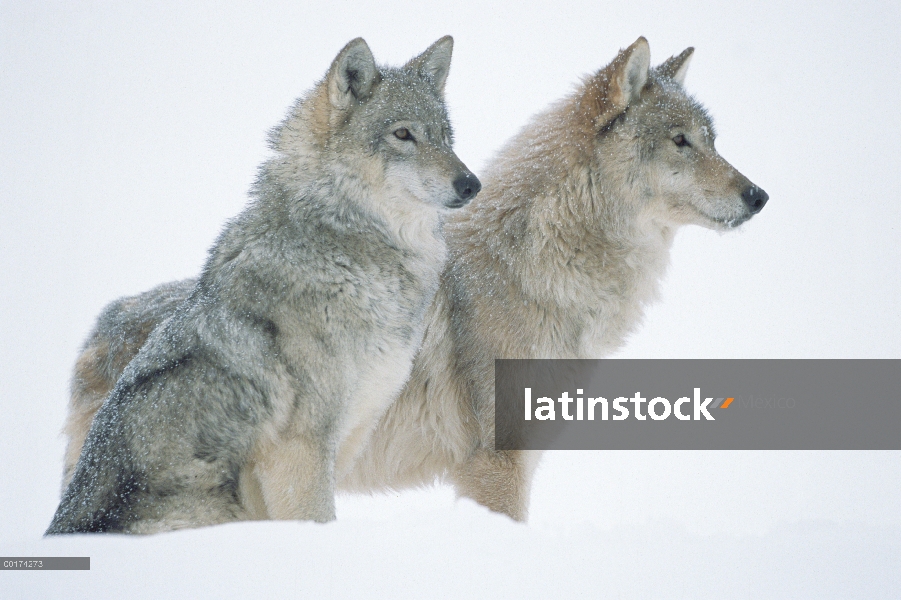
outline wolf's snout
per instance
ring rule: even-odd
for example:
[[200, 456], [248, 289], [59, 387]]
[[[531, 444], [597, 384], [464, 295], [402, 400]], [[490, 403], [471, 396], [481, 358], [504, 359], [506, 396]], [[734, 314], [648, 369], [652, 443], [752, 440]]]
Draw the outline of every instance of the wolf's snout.
[[742, 192], [741, 197], [750, 210], [753, 215], [760, 212], [768, 200], [769, 196], [765, 191], [755, 185], [751, 185]]
[[477, 195], [481, 188], [481, 184], [477, 177], [471, 173], [467, 173], [457, 177], [454, 181], [453, 185], [458, 197], [458, 202], [453, 203], [452, 207], [459, 207], [465, 205]]

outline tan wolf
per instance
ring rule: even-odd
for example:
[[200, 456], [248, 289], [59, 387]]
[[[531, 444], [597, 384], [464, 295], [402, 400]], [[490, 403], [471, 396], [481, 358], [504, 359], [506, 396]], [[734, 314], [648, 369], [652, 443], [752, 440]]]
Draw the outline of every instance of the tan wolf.
[[[602, 358], [619, 348], [640, 322], [645, 306], [657, 299], [659, 282], [666, 269], [675, 232], [688, 224], [729, 231], [761, 211], [769, 196], [719, 156], [714, 146], [715, 133], [709, 114], [683, 88], [692, 47], [651, 69], [649, 43], [641, 37], [606, 66], [585, 79], [576, 90], [541, 113], [508, 142], [486, 169], [483, 192], [467, 209], [453, 213], [444, 227], [450, 256], [428, 316], [424, 342], [402, 394], [388, 409], [351, 471], [338, 483], [340, 489], [362, 491], [409, 487], [444, 480], [454, 485], [459, 494], [519, 520], [526, 520], [532, 474], [539, 455], [535, 452], [498, 452], [494, 450], [493, 362], [495, 358]], [[103, 314], [76, 364], [66, 431], [70, 437], [67, 473], [96, 407], [148, 332], [169, 316], [176, 298], [186, 294], [192, 283], [181, 282], [114, 303]]]
[[438, 287], [447, 252], [441, 231], [442, 214], [469, 203], [481, 185], [455, 154], [443, 94], [453, 42], [446, 36], [401, 68], [378, 67], [363, 39], [352, 40], [337, 56], [324, 79], [296, 104], [270, 138], [275, 156], [262, 165], [247, 208], [227, 225], [212, 248], [200, 278], [175, 303], [170, 289], [150, 302], [168, 306], [171, 314], [147, 336], [94, 416], [71, 479], [47, 533], [100, 532], [145, 533], [255, 518], [333, 520], [335, 484], [349, 470], [381, 415], [403, 387], [422, 339], [426, 312]]

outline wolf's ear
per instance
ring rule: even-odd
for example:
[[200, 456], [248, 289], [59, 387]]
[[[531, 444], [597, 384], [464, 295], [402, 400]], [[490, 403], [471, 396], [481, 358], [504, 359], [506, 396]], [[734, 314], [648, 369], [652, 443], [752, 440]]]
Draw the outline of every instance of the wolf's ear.
[[647, 40], [643, 37], [639, 37], [633, 44], [620, 52], [613, 64], [614, 68], [609, 95], [614, 104], [620, 107], [625, 108], [638, 100], [642, 89], [647, 82], [650, 63], [650, 50]]
[[694, 47], [689, 47], [678, 55], [671, 57], [656, 68], [657, 72], [664, 76], [672, 79], [683, 86], [689, 64], [693, 55]]
[[420, 55], [410, 60], [405, 66], [416, 71], [421, 76], [433, 82], [439, 93], [443, 95], [445, 84], [449, 71], [453, 47], [453, 38], [449, 35], [443, 37], [434, 43]]
[[363, 100], [369, 95], [380, 76], [372, 54], [366, 42], [361, 38], [356, 38], [347, 44], [339, 53], [331, 65], [327, 76], [329, 97], [330, 101], [334, 107], [343, 110], [348, 108], [354, 100]]

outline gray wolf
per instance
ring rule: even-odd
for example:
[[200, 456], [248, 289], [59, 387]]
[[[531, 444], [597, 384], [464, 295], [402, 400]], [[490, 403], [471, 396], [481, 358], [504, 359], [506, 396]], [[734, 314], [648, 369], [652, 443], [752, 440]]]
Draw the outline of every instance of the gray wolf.
[[[147, 325], [146, 314], [161, 321], [149, 329], [118, 338], [120, 352], [136, 353], [125, 366], [114, 361], [106, 365], [106, 374], [122, 371], [94, 417], [69, 483], [47, 533], [96, 532], [148, 533], [253, 518], [333, 520], [335, 484], [350, 468], [375, 425], [406, 380], [423, 335], [425, 314], [437, 289], [447, 251], [441, 233], [442, 215], [471, 201], [481, 185], [455, 154], [443, 96], [453, 42], [446, 36], [401, 68], [378, 67], [363, 39], [353, 40], [338, 54], [324, 79], [299, 101], [269, 137], [275, 156], [262, 165], [247, 208], [223, 228], [198, 279], [185, 286], [167, 286], [116, 307]], [[108, 335], [115, 326], [109, 310], [101, 327]], [[86, 381], [81, 392], [99, 391]]]
[[[410, 378], [398, 399], [388, 408], [350, 472], [338, 483], [341, 490], [362, 491], [409, 487], [444, 480], [455, 486], [458, 493], [517, 520], [526, 520], [532, 474], [539, 457], [537, 452], [498, 452], [494, 450], [493, 364], [494, 358], [602, 358], [619, 349], [641, 320], [645, 306], [658, 299], [658, 284], [667, 267], [673, 238], [680, 227], [691, 224], [722, 231], [732, 230], [760, 212], [769, 197], [721, 157], [714, 148], [715, 130], [707, 112], [683, 87], [693, 47], [651, 69], [649, 43], [641, 37], [606, 66], [585, 78], [576, 90], [539, 114], [502, 148], [483, 173], [484, 190], [470, 206], [453, 214], [444, 225], [450, 258], [428, 315], [426, 334]], [[107, 366], [127, 360], [128, 345], [116, 341], [124, 330], [137, 339], [169, 314], [165, 307], [154, 308], [172, 289], [165, 288], [131, 300], [144, 310], [111, 308], [88, 342], [75, 370], [68, 429], [72, 447], [89, 421], [96, 398], [116, 380], [116, 371]], [[191, 286], [188, 282], [181, 284], [184, 295]]]

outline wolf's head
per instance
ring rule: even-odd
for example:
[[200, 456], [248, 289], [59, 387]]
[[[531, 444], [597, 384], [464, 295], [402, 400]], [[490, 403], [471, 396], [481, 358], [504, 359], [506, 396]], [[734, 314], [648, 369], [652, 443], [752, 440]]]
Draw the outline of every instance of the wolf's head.
[[283, 124], [272, 133], [271, 142], [276, 151], [299, 158], [305, 163], [315, 162], [343, 186], [359, 186], [385, 202], [400, 203], [412, 201], [444, 208], [456, 208], [466, 205], [480, 190], [481, 183], [452, 150], [453, 135], [444, 102], [444, 88], [449, 69], [454, 39], [446, 35], [400, 68], [378, 67], [365, 41], [361, 37], [349, 42], [335, 58], [325, 77], [307, 98], [301, 100]]
[[580, 99], [581, 107], [590, 115], [594, 136], [594, 160], [606, 183], [619, 182], [621, 189], [611, 191], [618, 196], [631, 199], [638, 203], [641, 213], [655, 220], [676, 225], [692, 223], [715, 229], [727, 229], [745, 222], [762, 209], [769, 196], [720, 156], [714, 146], [715, 132], [711, 118], [703, 107], [682, 88], [693, 48], [689, 48], [655, 68], [650, 68], [650, 51], [646, 39], [640, 38], [620, 53], [614, 61], [586, 81]]

